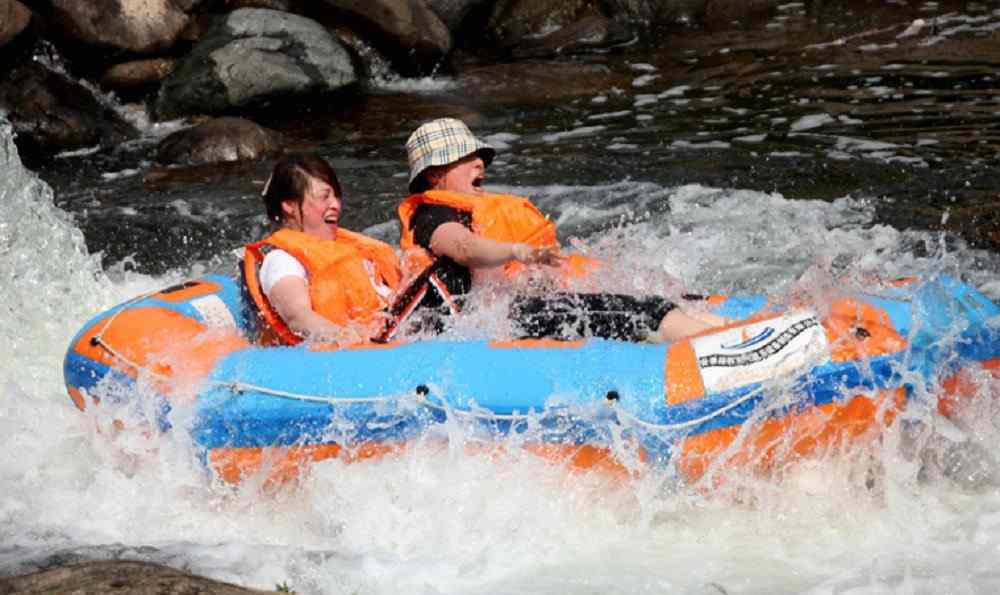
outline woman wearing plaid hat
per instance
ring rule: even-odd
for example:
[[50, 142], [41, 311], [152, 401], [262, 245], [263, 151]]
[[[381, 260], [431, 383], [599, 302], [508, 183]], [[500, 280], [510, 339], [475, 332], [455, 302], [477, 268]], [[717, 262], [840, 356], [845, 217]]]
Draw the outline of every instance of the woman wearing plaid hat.
[[[429, 307], [457, 313], [461, 296], [473, 288], [473, 270], [502, 267], [512, 274], [525, 265], [559, 267], [561, 275], [582, 275], [597, 264], [582, 257], [560, 255], [554, 225], [525, 198], [485, 193], [481, 186], [496, 150], [474, 136], [462, 120], [443, 118], [421, 125], [409, 138], [406, 145], [410, 170], [410, 196], [399, 207], [405, 278], [411, 279], [392, 308], [397, 320], [405, 319], [415, 308]], [[633, 341], [669, 341], [700, 332], [726, 321], [708, 314], [705, 321], [683, 312], [671, 302], [658, 296], [639, 298], [617, 294], [560, 292], [541, 296], [519, 296], [512, 305], [511, 316], [524, 337], [570, 339], [585, 335]]]
[[280, 158], [262, 193], [268, 217], [278, 229], [264, 240], [246, 246], [243, 271], [245, 284], [262, 321], [262, 343], [295, 344], [305, 339], [333, 342], [343, 345], [361, 343], [375, 337], [383, 329], [386, 309], [401, 277], [395, 250], [385, 243], [339, 227], [342, 191], [334, 169], [323, 159], [313, 154], [291, 154]]

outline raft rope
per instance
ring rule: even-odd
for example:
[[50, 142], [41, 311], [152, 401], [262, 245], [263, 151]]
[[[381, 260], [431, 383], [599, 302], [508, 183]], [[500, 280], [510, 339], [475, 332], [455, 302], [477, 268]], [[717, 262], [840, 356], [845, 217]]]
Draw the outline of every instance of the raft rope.
[[144, 371], [162, 380], [170, 379], [167, 375], [158, 373], [150, 369], [144, 368], [121, 353], [117, 351], [114, 347], [104, 340], [103, 336], [109, 329], [118, 316], [127, 310], [128, 306], [158, 293], [161, 290], [157, 290], [141, 294], [123, 303], [115, 313], [108, 317], [101, 328], [90, 340], [91, 345], [100, 347], [116, 359], [139, 372]]
[[[486, 413], [451, 408], [427, 398], [431, 390], [425, 385], [420, 385], [412, 394], [368, 397], [337, 397], [297, 393], [236, 381], [224, 381], [207, 379], [206, 383], [215, 387], [226, 388], [237, 394], [252, 392], [280, 398], [333, 405], [376, 403], [411, 400], [428, 408], [463, 417], [508, 421], [521, 421], [529, 419], [533, 415], [516, 413], [510, 414]], [[697, 426], [723, 415], [742, 404], [760, 395], [765, 387], [761, 385], [740, 398], [698, 418], [676, 423], [658, 423], [646, 421], [615, 405], [619, 399], [616, 392], [609, 392], [606, 402], [619, 418], [624, 418], [627, 422], [644, 428], [662, 431], [677, 431]], [[136, 297], [126, 303], [106, 321], [100, 330], [90, 340], [92, 345], [99, 346], [121, 362], [137, 371], [143, 371], [162, 380], [169, 380], [169, 376], [141, 366], [118, 351], [102, 337], [120, 313], [124, 312], [128, 305], [157, 293], [151, 292]]]

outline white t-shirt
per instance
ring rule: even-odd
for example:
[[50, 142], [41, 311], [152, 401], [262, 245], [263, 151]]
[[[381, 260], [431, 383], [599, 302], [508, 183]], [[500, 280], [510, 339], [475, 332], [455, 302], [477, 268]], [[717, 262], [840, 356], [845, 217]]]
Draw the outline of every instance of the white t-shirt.
[[[286, 251], [279, 249], [273, 249], [266, 254], [260, 268], [259, 279], [264, 294], [270, 300], [270, 293], [276, 283], [285, 277], [292, 276], [303, 279], [308, 286], [309, 279], [307, 271], [300, 261]], [[375, 267], [370, 261], [365, 260], [364, 265], [374, 288], [383, 300], [388, 300], [393, 290], [376, 277]]]
[[270, 301], [271, 297], [271, 290], [278, 281], [288, 276], [300, 277], [308, 284], [308, 273], [300, 261], [284, 250], [274, 249], [266, 254], [260, 268], [259, 279], [264, 294]]

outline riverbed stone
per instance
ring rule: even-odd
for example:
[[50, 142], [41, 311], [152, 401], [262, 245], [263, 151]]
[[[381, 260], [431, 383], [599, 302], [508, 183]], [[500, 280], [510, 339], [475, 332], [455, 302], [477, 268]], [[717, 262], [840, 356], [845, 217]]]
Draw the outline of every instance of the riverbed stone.
[[22, 154], [29, 157], [49, 155], [63, 151], [95, 146], [112, 146], [138, 136], [139, 132], [112, 109], [98, 100], [91, 91], [78, 82], [47, 68], [38, 62], [28, 61], [14, 68], [0, 80], [0, 110], [6, 109], [17, 134], [17, 142]]
[[399, 73], [409, 76], [425, 75], [435, 71], [452, 48], [453, 40], [448, 27], [423, 0], [321, 0], [320, 4], [330, 13], [367, 38], [391, 63]]
[[457, 32], [464, 21], [473, 11], [487, 4], [489, 0], [426, 0], [427, 5], [442, 21], [453, 33]]
[[45, 570], [21, 576], [0, 579], [0, 595], [13, 594], [26, 595], [67, 594], [128, 593], [134, 595], [248, 595], [274, 592], [244, 588], [239, 586], [189, 574], [163, 565], [138, 561], [94, 561]]
[[51, 23], [66, 37], [73, 41], [108, 49], [147, 54], [170, 48], [187, 25], [190, 17], [186, 11], [194, 8], [199, 2], [190, 0], [51, 0]]
[[538, 58], [583, 52], [611, 47], [623, 44], [635, 39], [636, 35], [625, 23], [613, 20], [597, 15], [592, 15], [570, 24], [542, 37], [524, 39], [511, 51], [514, 58]]
[[606, 8], [612, 17], [619, 18], [654, 26], [661, 25], [671, 25], [695, 22], [702, 20], [707, 0], [607, 0]]
[[191, 165], [249, 160], [255, 160], [274, 155], [281, 151], [283, 142], [280, 134], [244, 118], [225, 117], [212, 119], [199, 125], [172, 133], [160, 142], [157, 151], [157, 161], [166, 164], [187, 164]]
[[176, 60], [171, 58], [151, 58], [143, 60], [138, 60], [117, 64], [108, 69], [101, 78], [101, 83], [104, 88], [116, 91], [126, 91], [149, 86], [158, 83], [167, 77], [176, 65]]
[[525, 40], [531, 40], [543, 37], [589, 16], [598, 16], [602, 14], [599, 5], [593, 0], [498, 0], [494, 6], [488, 21], [487, 28], [488, 35], [500, 48], [513, 48]]
[[231, 109], [258, 104], [281, 97], [321, 93], [336, 90], [356, 82], [355, 70], [347, 50], [323, 26], [308, 18], [284, 12], [265, 9], [240, 9], [231, 13], [211, 30], [178, 65], [163, 83], [154, 105], [154, 113], [159, 118], [170, 118], [198, 113], [215, 114]]
[[0, 50], [22, 33], [28, 26], [32, 17], [31, 11], [17, 0], [0, 0]]

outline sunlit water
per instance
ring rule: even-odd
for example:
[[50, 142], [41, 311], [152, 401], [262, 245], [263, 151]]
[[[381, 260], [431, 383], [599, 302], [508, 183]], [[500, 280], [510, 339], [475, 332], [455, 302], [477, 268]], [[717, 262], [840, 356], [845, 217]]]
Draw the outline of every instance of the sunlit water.
[[[70, 217], [54, 207], [51, 189], [20, 166], [5, 123], [0, 154], [0, 257], [4, 311], [0, 331], [7, 353], [0, 366], [0, 483], [0, 574], [12, 574], [74, 560], [116, 558], [153, 560], [242, 585], [265, 588], [285, 583], [301, 593], [990, 593], [1000, 591], [1000, 493], [992, 476], [999, 470], [989, 452], [999, 436], [994, 384], [985, 383], [982, 398], [957, 426], [940, 425], [925, 413], [937, 395], [920, 395], [924, 402], [878, 443], [790, 467], [765, 480], [737, 471], [707, 485], [683, 486], [660, 474], [646, 474], [625, 482], [598, 475], [573, 475], [514, 450], [495, 458], [466, 454], [463, 429], [447, 427], [448, 442], [422, 444], [407, 456], [348, 466], [334, 460], [319, 464], [303, 482], [264, 496], [255, 481], [234, 489], [208, 478], [182, 434], [159, 436], [130, 431], [111, 439], [109, 414], [94, 408], [83, 414], [72, 406], [63, 386], [60, 363], [71, 335], [94, 313], [139, 293], [203, 272], [201, 265], [156, 277], [100, 268]], [[755, 191], [623, 181], [596, 186], [496, 187], [536, 197], [543, 209], [555, 211], [566, 243], [617, 264], [600, 283], [628, 291], [808, 292], [823, 300], [865, 274], [888, 276], [942, 272], [960, 276], [998, 300], [998, 258], [941, 235], [901, 231], [873, 222], [872, 206], [850, 196], [831, 202], [796, 200]], [[963, 471], [948, 470], [947, 455], [964, 444], [976, 455]], [[390, 222], [372, 231], [391, 234]], [[586, 195], [607, 197], [597, 206]]]
[[[62, 382], [62, 359], [71, 336], [89, 316], [138, 294], [214, 269], [231, 270], [229, 249], [261, 232], [258, 200], [249, 181], [265, 177], [261, 164], [215, 168], [192, 182], [158, 185], [144, 146], [185, 124], [151, 124], [138, 112], [129, 115], [146, 136], [112, 153], [67, 153], [53, 167], [66, 190], [58, 195], [21, 167], [4, 122], [0, 143], [0, 338], [8, 351], [0, 364], [0, 576], [83, 559], [155, 560], [192, 572], [267, 590], [282, 582], [300, 593], [1000, 593], [1000, 468], [991, 452], [1000, 437], [997, 382], [983, 382], [980, 399], [952, 426], [927, 414], [938, 395], [922, 392], [906, 418], [879, 441], [780, 470], [770, 479], [724, 470], [713, 482], [679, 486], [668, 474], [645, 474], [625, 482], [599, 475], [572, 475], [513, 449], [494, 458], [466, 454], [473, 439], [459, 424], [405, 456], [344, 467], [338, 460], [319, 463], [301, 483], [264, 496], [255, 481], [233, 489], [209, 478], [183, 435], [113, 434], [110, 407], [81, 413], [72, 406]], [[519, 118], [499, 109], [504, 93], [520, 85], [554, 85], [547, 77], [566, 65], [546, 65], [542, 77], [506, 80], [495, 73], [400, 82], [391, 73], [376, 72], [374, 93], [386, 93], [359, 112], [369, 130], [340, 123], [324, 148], [348, 183], [349, 224], [391, 241], [399, 232], [389, 217], [406, 175], [400, 150], [405, 133], [394, 110], [419, 95], [418, 108], [406, 117], [468, 116], [500, 153], [491, 170], [492, 189], [530, 196], [555, 216], [563, 243], [614, 264], [593, 281], [599, 289], [676, 295], [682, 292], [805, 294], [821, 305], [871, 276], [951, 273], [1000, 300], [1000, 255], [973, 249], [954, 235], [894, 228], [890, 223], [912, 217], [892, 193], [877, 200], [860, 188], [866, 176], [900, 176], [899, 192], [938, 198], [971, 190], [994, 194], [988, 172], [996, 164], [996, 70], [958, 61], [925, 65], [915, 53], [951, 38], [996, 34], [1000, 11], [990, 4], [966, 3], [962, 13], [927, 2], [916, 13], [935, 18], [934, 33], [907, 33], [913, 15], [883, 25], [881, 34], [854, 39], [837, 28], [817, 42], [802, 4], [789, 2], [764, 29], [788, 38], [782, 50], [768, 54], [766, 35], [707, 43], [681, 36], [670, 50], [643, 60], [608, 58], [558, 106], [524, 109]], [[461, 338], [506, 331], [496, 307], [471, 316], [450, 335]], [[849, 190], [833, 201], [803, 200], [811, 193], [811, 179], [819, 169]], [[131, 272], [162, 255], [167, 263], [186, 263], [154, 277]], [[790, 180], [810, 193], [785, 195], [746, 189]], [[452, 95], [497, 95], [481, 109], [455, 105]], [[81, 229], [113, 253], [102, 268], [100, 254], [88, 254]], [[727, 189], [685, 182], [699, 175]], [[690, 67], [683, 80], [675, 80], [678, 60]]]

